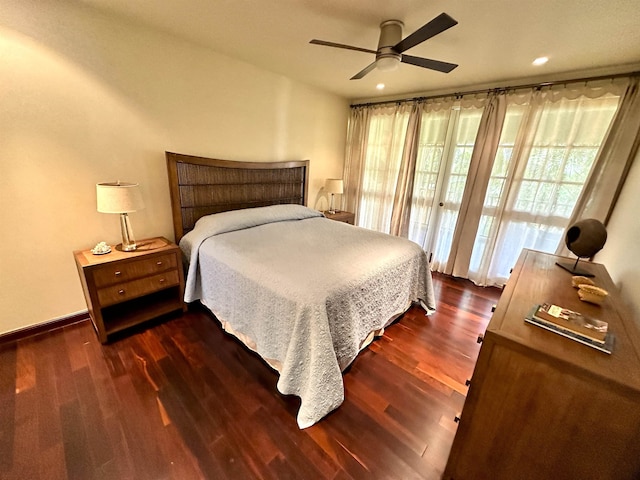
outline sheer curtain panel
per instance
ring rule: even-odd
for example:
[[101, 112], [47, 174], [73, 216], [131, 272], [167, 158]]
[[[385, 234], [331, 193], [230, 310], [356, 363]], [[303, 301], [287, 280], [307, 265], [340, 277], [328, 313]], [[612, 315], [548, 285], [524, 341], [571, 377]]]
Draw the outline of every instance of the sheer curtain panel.
[[358, 160], [362, 160], [361, 182], [357, 223], [360, 226], [390, 234], [392, 210], [396, 195], [396, 189], [406, 140], [410, 114], [414, 106], [410, 104], [392, 104], [370, 107], [366, 138], [365, 154]]
[[[613, 84], [607, 90], [612, 93], [621, 95], [620, 104], [612, 124], [610, 133], [603, 144], [588, 181], [578, 201], [570, 222], [572, 224], [582, 218], [595, 218], [607, 224], [628, 173], [637, 154], [640, 143], [640, 78], [636, 77], [629, 79], [620, 79], [614, 83], [620, 89], [615, 89]], [[566, 247], [562, 243], [560, 252], [567, 254]]]

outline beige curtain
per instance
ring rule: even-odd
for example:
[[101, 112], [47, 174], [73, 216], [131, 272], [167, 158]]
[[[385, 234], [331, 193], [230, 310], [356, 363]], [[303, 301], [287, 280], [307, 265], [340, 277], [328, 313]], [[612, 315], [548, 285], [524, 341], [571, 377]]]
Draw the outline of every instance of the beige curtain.
[[408, 237], [410, 220], [416, 164], [417, 154], [419, 146], [419, 136], [422, 113], [421, 104], [416, 104], [412, 107], [409, 117], [400, 167], [395, 192], [391, 216], [390, 233], [397, 236]]
[[504, 94], [491, 94], [483, 112], [472, 155], [462, 200], [455, 228], [450, 254], [445, 273], [460, 277], [467, 278], [474, 242], [483, 210], [483, 206], [494, 161], [498, 147], [506, 112], [506, 102]]
[[362, 186], [363, 172], [367, 148], [368, 131], [368, 127], [371, 109], [365, 107], [351, 108], [350, 117], [348, 123], [345, 157], [344, 176], [344, 208], [348, 211], [355, 213], [355, 218], [358, 219], [358, 215]]
[[[599, 155], [593, 167], [591, 175], [583, 190], [569, 223], [570, 225], [581, 219], [588, 218], [596, 218], [606, 224], [610, 218], [621, 190], [634, 160], [637, 154], [640, 143], [640, 77], [632, 77], [628, 82], [620, 100], [620, 105], [610, 129], [610, 133], [603, 144]], [[559, 254], [568, 254], [563, 241], [557, 250]]]

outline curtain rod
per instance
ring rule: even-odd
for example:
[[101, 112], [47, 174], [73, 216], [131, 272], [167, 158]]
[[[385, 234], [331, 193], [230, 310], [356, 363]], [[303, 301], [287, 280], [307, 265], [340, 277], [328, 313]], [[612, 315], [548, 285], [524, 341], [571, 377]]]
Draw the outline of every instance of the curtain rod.
[[447, 96], [461, 97], [465, 95], [469, 95], [494, 92], [502, 92], [511, 90], [515, 90], [527, 88], [539, 88], [562, 84], [579, 83], [589, 81], [594, 81], [627, 77], [640, 76], [640, 71], [633, 71], [633, 72], [572, 79], [560, 81], [552, 81], [546, 82], [525, 84], [512, 86], [488, 88], [428, 96], [411, 97], [411, 98], [354, 104], [350, 105], [350, 108], [357, 107], [392, 104], [398, 104], [406, 102], [422, 101], [431, 99], [449, 97]]

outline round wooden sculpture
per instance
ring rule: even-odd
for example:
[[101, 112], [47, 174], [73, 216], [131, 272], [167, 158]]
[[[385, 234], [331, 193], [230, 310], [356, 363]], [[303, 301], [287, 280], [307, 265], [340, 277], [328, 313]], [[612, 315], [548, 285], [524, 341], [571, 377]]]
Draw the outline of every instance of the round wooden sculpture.
[[578, 221], [568, 228], [565, 237], [565, 242], [568, 249], [577, 256], [575, 263], [567, 262], [556, 262], [556, 264], [576, 276], [592, 277], [594, 275], [588, 271], [579, 269], [578, 265], [580, 258], [590, 258], [603, 248], [607, 238], [607, 233], [604, 224], [598, 220], [590, 218]]
[[570, 251], [580, 258], [591, 257], [603, 248], [607, 238], [607, 232], [605, 227], [599, 220], [593, 219], [585, 219], [577, 222], [568, 228], [565, 238], [565, 242]]

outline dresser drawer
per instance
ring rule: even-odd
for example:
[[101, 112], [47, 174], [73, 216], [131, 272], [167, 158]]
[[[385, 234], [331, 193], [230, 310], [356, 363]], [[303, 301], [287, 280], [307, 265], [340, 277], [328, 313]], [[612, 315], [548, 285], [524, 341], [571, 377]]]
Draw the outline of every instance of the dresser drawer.
[[160, 274], [104, 288], [98, 290], [98, 298], [101, 305], [104, 306], [115, 304], [161, 290], [179, 284], [179, 272], [175, 269]]
[[155, 256], [151, 258], [145, 258], [140, 260], [111, 264], [106, 264], [93, 272], [95, 285], [99, 288], [117, 283], [118, 284], [167, 270], [175, 269], [177, 265], [175, 254], [169, 254]]

